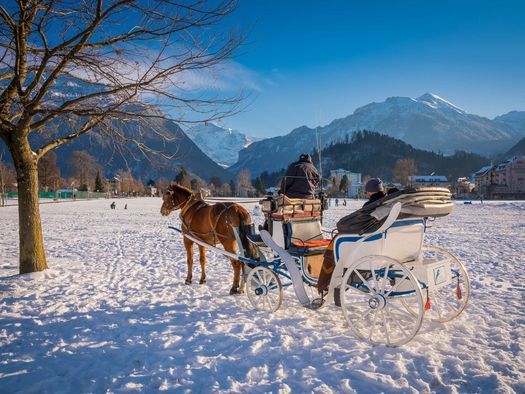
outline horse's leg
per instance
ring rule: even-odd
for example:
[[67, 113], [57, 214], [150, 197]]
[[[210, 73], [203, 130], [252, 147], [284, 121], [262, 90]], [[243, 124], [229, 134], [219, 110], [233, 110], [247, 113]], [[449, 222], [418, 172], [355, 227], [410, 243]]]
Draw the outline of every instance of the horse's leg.
[[[232, 287], [230, 290], [230, 294], [238, 294], [243, 292], [243, 289], [239, 289], [240, 277], [242, 263], [239, 261], [234, 259], [230, 259], [233, 270], [234, 275], [233, 276], [233, 282]], [[220, 240], [225, 250], [232, 253], [236, 253], [235, 240]]]
[[232, 287], [230, 290], [230, 295], [235, 294], [239, 294], [243, 293], [243, 289], [240, 288], [240, 279], [241, 267], [242, 263], [241, 262], [237, 260], [231, 259], [231, 263], [233, 268], [234, 275], [233, 276], [233, 282]]
[[192, 283], [192, 278], [193, 256], [193, 241], [190, 240], [185, 237], [182, 239], [184, 240], [184, 244], [187, 254], [187, 276], [185, 282], [188, 285]]
[[201, 271], [201, 277], [199, 283], [201, 284], [205, 284], [206, 282], [206, 250], [204, 246], [199, 245], [199, 252]]

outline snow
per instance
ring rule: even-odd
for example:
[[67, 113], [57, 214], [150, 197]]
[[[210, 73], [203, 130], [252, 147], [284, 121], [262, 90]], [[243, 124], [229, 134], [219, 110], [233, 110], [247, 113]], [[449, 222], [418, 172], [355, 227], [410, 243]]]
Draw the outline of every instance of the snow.
[[[184, 285], [186, 266], [181, 238], [166, 227], [179, 222], [176, 216], [165, 219], [159, 213], [161, 202], [158, 198], [117, 200], [117, 210], [110, 210], [108, 200], [41, 205], [44, 233], [49, 269], [39, 273], [17, 276], [17, 207], [0, 208], [0, 375], [0, 392], [191, 392], [401, 392], [406, 393], [429, 392], [449, 393], [464, 392], [525, 392], [525, 314], [523, 306], [525, 285], [525, 202], [500, 202], [466, 205], [458, 204], [451, 217], [434, 222], [427, 232], [427, 243], [441, 246], [456, 254], [464, 261], [471, 275], [473, 294], [466, 311], [455, 320], [446, 324], [425, 322], [419, 334], [408, 344], [400, 348], [373, 346], [356, 339], [345, 325], [340, 309], [333, 305], [318, 311], [305, 310], [295, 301], [291, 289], [286, 289], [284, 305], [274, 315], [253, 310], [246, 296], [228, 296], [232, 276], [228, 260], [208, 253], [208, 284]], [[337, 219], [357, 208], [362, 202], [351, 201], [347, 207], [332, 208], [326, 212], [325, 226], [333, 227]], [[258, 225], [264, 218], [256, 213], [254, 219]], [[194, 267], [194, 278], [199, 276], [198, 262]], [[248, 209], [255, 213], [255, 204]]]

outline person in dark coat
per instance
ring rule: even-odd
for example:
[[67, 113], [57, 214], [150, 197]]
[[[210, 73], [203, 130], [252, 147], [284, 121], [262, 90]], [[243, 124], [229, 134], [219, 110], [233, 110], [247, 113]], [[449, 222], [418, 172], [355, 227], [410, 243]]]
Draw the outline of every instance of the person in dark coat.
[[285, 195], [290, 198], [315, 199], [315, 190], [318, 188], [320, 180], [320, 176], [312, 161], [310, 154], [301, 154], [298, 161], [290, 164], [282, 181], [279, 193]]
[[378, 178], [372, 178], [366, 183], [365, 187], [365, 191], [370, 199], [362, 206], [365, 206], [384, 197], [385, 197], [385, 195], [382, 181]]

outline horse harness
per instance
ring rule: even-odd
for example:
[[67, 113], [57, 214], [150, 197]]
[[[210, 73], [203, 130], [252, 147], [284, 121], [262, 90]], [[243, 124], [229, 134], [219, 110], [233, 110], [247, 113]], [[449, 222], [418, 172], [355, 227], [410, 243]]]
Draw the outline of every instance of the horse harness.
[[199, 204], [196, 208], [195, 213], [202, 208], [209, 206], [206, 202], [200, 199], [196, 198], [193, 193], [188, 200], [184, 203], [179, 204], [175, 209], [181, 208], [181, 213], [180, 211], [179, 217], [181, 221], [183, 231], [193, 235], [208, 236], [212, 236], [216, 244], [218, 241], [218, 237], [226, 238], [228, 235], [221, 234], [216, 231], [217, 224], [222, 215], [226, 212], [226, 222], [231, 226], [229, 211], [232, 205], [226, 206], [225, 204], [222, 211], [218, 214], [214, 224], [211, 231], [206, 233], [201, 233], [190, 230], [194, 215], [191, 216], [189, 221], [187, 224], [184, 219], [184, 215], [188, 212], [189, 209], [197, 204]]

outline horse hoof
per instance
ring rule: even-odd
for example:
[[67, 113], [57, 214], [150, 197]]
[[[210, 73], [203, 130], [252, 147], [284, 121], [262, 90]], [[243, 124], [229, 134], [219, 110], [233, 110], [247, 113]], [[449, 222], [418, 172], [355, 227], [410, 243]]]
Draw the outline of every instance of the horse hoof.
[[241, 294], [239, 290], [237, 289], [231, 289], [229, 294], [232, 295]]
[[199, 284], [206, 284], [207, 280], [206, 282], [206, 279], [201, 279], [199, 282]]
[[190, 280], [186, 279], [185, 282], [186, 285], [189, 285], [193, 282]]

